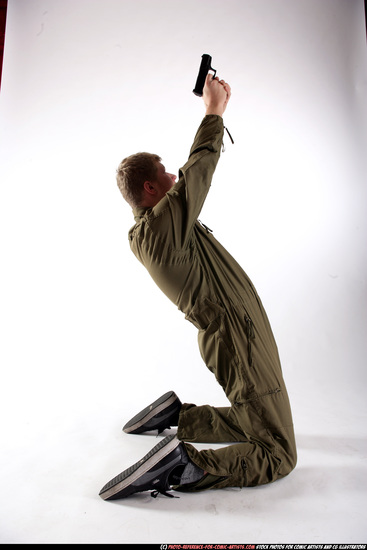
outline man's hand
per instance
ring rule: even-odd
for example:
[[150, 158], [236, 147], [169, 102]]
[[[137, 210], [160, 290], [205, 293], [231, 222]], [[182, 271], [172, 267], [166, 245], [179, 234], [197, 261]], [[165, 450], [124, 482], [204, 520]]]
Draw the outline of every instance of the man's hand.
[[231, 89], [228, 83], [223, 80], [219, 80], [218, 76], [214, 79], [212, 74], [208, 72], [203, 90], [203, 97], [204, 103], [206, 107], [206, 115], [213, 114], [217, 115], [222, 116], [225, 110], [229, 100], [231, 96]]

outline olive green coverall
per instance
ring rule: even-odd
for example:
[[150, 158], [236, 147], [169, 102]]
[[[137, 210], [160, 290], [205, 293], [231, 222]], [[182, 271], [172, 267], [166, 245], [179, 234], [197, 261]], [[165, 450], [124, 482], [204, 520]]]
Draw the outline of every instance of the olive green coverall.
[[[288, 475], [296, 464], [296, 449], [290, 405], [283, 377], [276, 343], [263, 305], [251, 281], [239, 265], [214, 237], [210, 231], [197, 220], [210, 186], [220, 154], [224, 129], [222, 117], [215, 115], [206, 115], [199, 127], [186, 164], [180, 169], [178, 181], [155, 207], [134, 209], [135, 225], [130, 229], [129, 238], [131, 249], [159, 287], [198, 329], [198, 341], [202, 358], [223, 389], [231, 406], [217, 408], [207, 405], [182, 404], [177, 435], [183, 442], [217, 443], [232, 443], [218, 449], [197, 450], [193, 445], [185, 443], [190, 460], [210, 474], [210, 488], [254, 486], [271, 482]], [[208, 483], [201, 488], [199, 482], [196, 489], [209, 488]]]

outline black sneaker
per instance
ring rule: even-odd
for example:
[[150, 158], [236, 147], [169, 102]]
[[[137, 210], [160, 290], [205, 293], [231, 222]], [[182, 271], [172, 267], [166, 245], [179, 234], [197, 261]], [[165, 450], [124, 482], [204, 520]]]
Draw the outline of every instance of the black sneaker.
[[157, 429], [159, 434], [172, 426], [177, 426], [179, 414], [182, 404], [176, 394], [172, 391], [166, 393], [127, 422], [123, 428], [123, 431], [130, 434], [138, 434]]
[[152, 490], [152, 496], [157, 496], [158, 492], [170, 497], [174, 496], [167, 493], [171, 488], [171, 484], [175, 484], [179, 482], [180, 476], [189, 459], [184, 445], [174, 434], [163, 439], [146, 455], [138, 462], [108, 482], [101, 490], [99, 494], [103, 500], [110, 500], [124, 498], [135, 493]]

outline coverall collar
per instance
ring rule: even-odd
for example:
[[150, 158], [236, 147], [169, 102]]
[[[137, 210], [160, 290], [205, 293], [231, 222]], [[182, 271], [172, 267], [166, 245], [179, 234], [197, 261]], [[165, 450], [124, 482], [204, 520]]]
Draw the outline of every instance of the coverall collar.
[[135, 221], [139, 221], [141, 217], [143, 217], [146, 212], [148, 209], [148, 207], [136, 207], [133, 211], [134, 219]]

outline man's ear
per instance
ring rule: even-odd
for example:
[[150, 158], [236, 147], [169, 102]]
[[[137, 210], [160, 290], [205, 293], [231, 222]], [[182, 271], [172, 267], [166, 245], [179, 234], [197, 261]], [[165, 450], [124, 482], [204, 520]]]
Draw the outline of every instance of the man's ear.
[[153, 185], [149, 181], [145, 181], [143, 186], [145, 191], [149, 194], [151, 195], [155, 195], [156, 193], [156, 191]]

